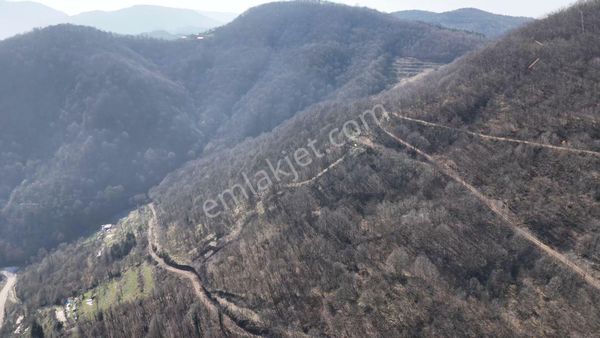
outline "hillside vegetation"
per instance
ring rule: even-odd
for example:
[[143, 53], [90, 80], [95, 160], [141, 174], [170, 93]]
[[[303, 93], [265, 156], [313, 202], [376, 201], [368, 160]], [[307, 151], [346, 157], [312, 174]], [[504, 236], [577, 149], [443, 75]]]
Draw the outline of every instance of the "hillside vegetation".
[[[279, 327], [293, 327], [312, 335], [355, 336], [489, 336], [541, 336], [590, 335], [599, 330], [600, 292], [590, 280], [598, 281], [599, 156], [511, 142], [492, 141], [454, 130], [426, 127], [397, 118], [394, 113], [485, 134], [567, 148], [600, 152], [599, 118], [596, 94], [600, 84], [598, 52], [600, 1], [589, 1], [530, 25], [485, 48], [425, 77], [360, 103], [330, 103], [302, 113], [269, 134], [189, 165], [167, 178], [151, 195], [159, 209], [159, 218], [163, 226], [162, 239], [171, 255], [196, 266], [207, 286], [235, 295], [237, 304], [253, 309], [265, 321]], [[290, 176], [259, 194], [251, 194], [241, 174], [252, 175], [268, 168], [265, 158], [274, 162], [306, 145], [307, 139], [316, 140], [324, 156], [300, 171], [297, 185]], [[342, 147], [330, 147], [328, 133], [351, 119], [358, 121], [361, 113], [381, 103], [390, 114], [382, 128], [433, 156], [435, 164], [409, 149], [381, 129], [374, 128]], [[514, 231], [522, 228], [587, 274], [586, 278]], [[444, 174], [435, 163], [447, 165], [494, 205], [494, 210], [454, 178]], [[498, 215], [511, 213], [523, 223], [513, 223]], [[324, 169], [338, 163], [321, 176]]]
[[[116, 238], [99, 257], [94, 255], [106, 242], [97, 236], [61, 247], [24, 269], [16, 292], [24, 303], [11, 310], [6, 332], [13, 329], [20, 314], [32, 329], [41, 326], [47, 335], [190, 337], [260, 336], [287, 337], [490, 337], [594, 337], [600, 330], [600, 213], [599, 169], [600, 165], [600, 108], [597, 97], [600, 79], [600, 0], [591, 0], [532, 23], [441, 68], [397, 84], [395, 63], [400, 57], [423, 59], [424, 63], [445, 63], [441, 56], [427, 58], [414, 50], [395, 53], [385, 47], [384, 67], [362, 68], [363, 72], [299, 108], [277, 90], [284, 85], [266, 71], [261, 72], [271, 90], [254, 92], [244, 107], [261, 107], [244, 114], [239, 100], [224, 116], [202, 109], [206, 124], [195, 127], [210, 135], [211, 145], [203, 147], [202, 156], [169, 173], [149, 194], [150, 203], [133, 212], [116, 227]], [[307, 28], [295, 36], [293, 15], [276, 15], [296, 6], [317, 19], [316, 4], [290, 3], [256, 8], [215, 34], [212, 49], [262, 47], [284, 52], [295, 45], [339, 36], [334, 32]], [[51, 326], [43, 312], [65, 298], [95, 291], [112, 300], [114, 293], [104, 292], [125, 284], [133, 269], [151, 267], [154, 284], [152, 295], [133, 291], [136, 300], [116, 303], [65, 327]], [[177, 83], [196, 95], [212, 88], [206, 84], [186, 85], [199, 76], [185, 63], [172, 65], [166, 47], [155, 51], [146, 40], [135, 40], [129, 50], [138, 55], [143, 51], [162, 74], [182, 74]], [[301, 57], [288, 65], [299, 76], [310, 74], [318, 87], [321, 78], [307, 71]], [[347, 25], [355, 10], [326, 4], [327, 11], [347, 10], [345, 20], [330, 20], [331, 24]], [[402, 46], [414, 36], [383, 35]], [[380, 37], [368, 47], [397, 45]], [[361, 12], [356, 18], [381, 17], [376, 12]], [[252, 26], [263, 32], [255, 37], [244, 33]], [[248, 126], [245, 119], [276, 122]], [[209, 100], [190, 100], [194, 107], [203, 107]], [[342, 30], [363, 36], [364, 27]], [[416, 38], [412, 46], [433, 50]], [[264, 102], [285, 103], [270, 111]], [[356, 40], [340, 33], [344, 46]], [[298, 84], [294, 89], [307, 95], [307, 88]], [[329, 62], [309, 69], [319, 73]], [[445, 36], [451, 32], [430, 28]], [[260, 12], [271, 14], [258, 21]], [[201, 48], [186, 44], [179, 48]]]
[[449, 31], [417, 23], [400, 22], [384, 14], [369, 10], [329, 4], [294, 3], [270, 4], [253, 9], [232, 23], [213, 32], [202, 40], [170, 42], [150, 39], [120, 37], [83, 27], [66, 25], [56, 26], [0, 42], [0, 153], [0, 265], [22, 261], [38, 251], [75, 238], [104, 223], [111, 221], [115, 214], [146, 202], [146, 191], [184, 163], [269, 131], [299, 112], [321, 101], [362, 97], [380, 92], [394, 83], [393, 64], [397, 57], [412, 57], [439, 63], [447, 63], [480, 45], [482, 38], [469, 34]]

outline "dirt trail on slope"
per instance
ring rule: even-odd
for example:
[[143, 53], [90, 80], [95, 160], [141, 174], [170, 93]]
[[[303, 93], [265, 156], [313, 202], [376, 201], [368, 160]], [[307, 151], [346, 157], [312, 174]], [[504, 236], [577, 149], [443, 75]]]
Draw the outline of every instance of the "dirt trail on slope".
[[459, 183], [469, 191], [483, 203], [493, 212], [503, 220], [518, 234], [547, 254], [563, 264], [572, 271], [581, 277], [591, 286], [600, 291], [600, 281], [586, 268], [578, 265], [562, 253], [558, 252], [539, 240], [528, 230], [524, 228], [525, 224], [513, 213], [500, 203], [487, 197], [476, 188], [467, 182], [455, 171], [435, 158], [381, 127], [383, 132], [407, 148], [416, 152], [440, 170], [445, 175]]
[[334, 162], [326, 168], [310, 179], [300, 182], [287, 184], [283, 186], [286, 188], [296, 188], [308, 185], [312, 183], [324, 175], [329, 171], [334, 168], [340, 164], [346, 159], [346, 155], [345, 155], [341, 157], [341, 158]]
[[155, 232], [158, 226], [158, 217], [154, 204], [149, 204], [152, 216], [148, 226], [148, 251], [152, 258], [157, 262], [159, 266], [167, 271], [178, 275], [190, 281], [193, 287], [194, 293], [204, 306], [210, 313], [210, 318], [219, 323], [223, 332], [225, 327], [231, 331], [236, 336], [261, 336], [268, 334], [268, 330], [264, 327], [259, 317], [254, 313], [247, 309], [240, 308], [233, 304], [225, 300], [212, 295], [203, 285], [199, 275], [192, 267], [167, 262], [157, 254], [163, 250], [155, 237]]
[[148, 228], [148, 241], [149, 243], [148, 248], [151, 256], [158, 264], [162, 268], [168, 271], [179, 275], [189, 280], [192, 284], [194, 292], [196, 295], [208, 309], [212, 309], [212, 303], [208, 299], [203, 290], [202, 284], [197, 280], [197, 276], [192, 272], [178, 269], [167, 264], [157, 253], [162, 250], [160, 244], [155, 240], [154, 233], [157, 221], [155, 209], [153, 205], [150, 205], [153, 215]]
[[593, 151], [568, 147], [558, 146], [547, 144], [515, 139], [495, 136], [478, 133], [462, 129], [447, 126], [401, 115], [397, 113], [391, 113], [396, 117], [400, 119], [417, 123], [425, 126], [455, 131], [458, 132], [489, 140], [519, 144], [523, 144], [538, 147], [550, 149], [559, 151], [590, 155], [600, 157], [600, 152]]
[[4, 271], [0, 272], [6, 277], [6, 284], [0, 292], [0, 329], [4, 326], [5, 309], [6, 305], [10, 293], [16, 284], [17, 280], [17, 276], [15, 274], [8, 271]]

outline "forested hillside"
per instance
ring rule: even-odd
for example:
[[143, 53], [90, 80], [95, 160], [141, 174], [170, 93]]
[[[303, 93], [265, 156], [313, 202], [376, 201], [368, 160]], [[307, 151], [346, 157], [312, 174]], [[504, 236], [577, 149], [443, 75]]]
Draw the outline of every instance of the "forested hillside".
[[0, 265], [22, 261], [38, 251], [75, 238], [112, 219], [117, 213], [147, 202], [145, 193], [168, 173], [190, 160], [200, 158], [272, 129], [299, 112], [321, 101], [362, 97], [380, 92], [394, 84], [393, 65], [396, 58], [413, 57], [427, 62], [446, 63], [481, 45], [482, 39], [472, 34], [448, 31], [423, 24], [402, 22], [375, 11], [336, 5], [293, 2], [269, 4], [249, 11], [233, 22], [206, 35], [203, 39], [173, 42], [117, 36], [82, 27], [66, 25], [56, 26], [0, 42], [0, 178]]
[[442, 13], [438, 13], [416, 10], [402, 11], [391, 13], [398, 18], [404, 20], [418, 21], [438, 25], [449, 28], [475, 32], [482, 34], [489, 38], [496, 38], [533, 20], [532, 18], [522, 17], [515, 17], [495, 14], [472, 8], [464, 8], [456, 10]]
[[[588, 1], [519, 30], [485, 49], [429, 75], [360, 103], [327, 103], [305, 112], [268, 134], [187, 166], [169, 177], [152, 193], [162, 227], [161, 242], [174, 260], [195, 266], [208, 290], [220, 290], [233, 304], [253, 310], [268, 326], [318, 336], [543, 336], [594, 335], [600, 328], [597, 318], [600, 312], [598, 224], [600, 206], [598, 178], [600, 163], [599, 106], [596, 94], [600, 85], [600, 1]], [[255, 194], [269, 168], [266, 159], [276, 162], [304, 147], [311, 138], [322, 156], [309, 150], [313, 164], [299, 169], [297, 181], [284, 160], [284, 168], [289, 174], [280, 183], [271, 174], [271, 185]], [[381, 103], [389, 114], [380, 127], [363, 128], [361, 113]], [[340, 129], [350, 120], [358, 121], [362, 134], [337, 148], [329, 138], [333, 130], [335, 143], [341, 143]]]
[[[148, 40], [115, 40], [131, 58], [140, 58], [145, 73], [157, 74], [185, 92], [195, 114], [178, 113], [177, 120], [206, 139], [192, 138], [198, 145], [197, 158], [171, 173], [150, 192], [149, 203], [137, 209], [112, 229], [60, 247], [23, 270], [16, 293], [23, 302], [10, 308], [4, 334], [27, 327], [50, 336], [308, 337], [464, 337], [594, 337], [600, 330], [600, 184], [600, 106], [597, 96], [600, 85], [600, 0], [590, 0], [528, 25], [441, 68], [395, 85], [394, 61], [400, 56], [438, 63], [447, 62], [442, 55], [426, 57], [426, 51], [437, 51], [427, 39], [455, 37], [451, 32], [433, 29], [425, 41], [414, 35], [386, 34], [366, 44], [361, 37], [374, 27], [358, 18], [382, 18], [385, 33], [397, 25], [378, 13], [325, 4], [334, 23], [353, 36], [304, 27], [302, 34], [294, 35], [294, 13], [305, 13], [317, 28], [324, 23], [315, 4], [297, 3], [269, 5], [252, 10], [201, 43], [176, 44], [183, 61], [178, 61], [168, 42], [157, 48]], [[246, 84], [225, 81], [265, 58], [251, 57], [258, 49], [271, 56]], [[319, 42], [328, 45], [341, 38], [340, 46], [354, 45], [349, 64], [338, 54], [320, 54]], [[79, 306], [63, 323], [55, 318], [69, 296]], [[275, 72], [282, 64], [300, 77], [309, 76], [311, 86], [293, 82], [293, 75]], [[250, 56], [237, 68], [229, 66], [234, 59], [226, 50]], [[283, 63], [291, 49], [303, 57]], [[347, 11], [346, 20], [335, 21], [337, 10]], [[342, 74], [328, 68], [331, 63], [346, 70]], [[314, 48], [315, 58], [300, 53]], [[459, 41], [470, 41], [470, 35], [459, 35]], [[257, 26], [258, 37], [246, 32]], [[258, 21], [257, 13], [270, 14]], [[185, 140], [186, 133], [172, 133]], [[292, 90], [302, 94], [286, 97]]]

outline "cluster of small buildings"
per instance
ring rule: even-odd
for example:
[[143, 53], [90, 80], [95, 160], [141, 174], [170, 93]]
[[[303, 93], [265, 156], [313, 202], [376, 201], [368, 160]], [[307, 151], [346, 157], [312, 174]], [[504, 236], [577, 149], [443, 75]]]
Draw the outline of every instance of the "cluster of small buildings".
[[77, 303], [75, 298], [71, 297], [66, 300], [65, 305], [65, 311], [66, 315], [76, 321], [78, 320], [77, 311]]
[[[22, 333], [23, 329], [22, 323], [24, 319], [24, 316], [22, 315], [18, 317], [16, 323], [17, 327], [15, 331], [14, 330], [14, 335], [19, 335]], [[27, 332], [28, 328], [27, 327], [23, 333]]]
[[204, 40], [205, 38], [206, 37], [198, 34], [193, 34], [191, 35], [185, 36], [181, 36], [181, 39], [184, 40]]

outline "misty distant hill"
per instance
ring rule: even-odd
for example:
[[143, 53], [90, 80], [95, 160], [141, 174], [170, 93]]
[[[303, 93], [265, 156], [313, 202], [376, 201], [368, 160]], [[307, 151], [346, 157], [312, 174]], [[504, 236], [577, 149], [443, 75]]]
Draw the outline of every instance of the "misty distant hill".
[[221, 25], [221, 22], [203, 15], [193, 10], [172, 8], [156, 6], [139, 5], [115, 11], [95, 11], [83, 13], [70, 18], [69, 22], [75, 24], [89, 26], [102, 30], [122, 34], [126, 34], [135, 35], [148, 32], [159, 31], [166, 31], [170, 33], [185, 34], [198, 33], [217, 26]]
[[66, 14], [43, 5], [33, 2], [11, 2], [0, 0], [0, 40], [14, 35], [32, 30], [34, 28], [43, 27], [64, 22], [68, 17]]
[[184, 35], [199, 33], [230, 22], [238, 15], [234, 13], [216, 12], [205, 12], [186, 9], [141, 5], [114, 11], [93, 11], [71, 16], [38, 3], [32, 2], [11, 2], [0, 0], [0, 40], [19, 34], [28, 32], [36, 28], [44, 28], [48, 26], [65, 23], [69, 23], [93, 27], [101, 30], [120, 34], [133, 35], [143, 34], [146, 36], [164, 39], [176, 39]]
[[400, 11], [391, 14], [403, 20], [419, 21], [442, 26], [448, 28], [457, 29], [480, 33], [490, 38], [497, 37], [528, 22], [532, 21], [535, 19], [524, 17], [515, 17], [495, 14], [473, 8], [465, 8], [447, 12], [439, 13], [416, 10]]

